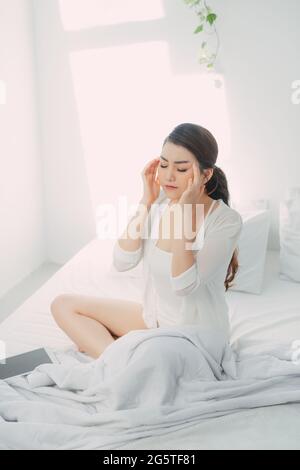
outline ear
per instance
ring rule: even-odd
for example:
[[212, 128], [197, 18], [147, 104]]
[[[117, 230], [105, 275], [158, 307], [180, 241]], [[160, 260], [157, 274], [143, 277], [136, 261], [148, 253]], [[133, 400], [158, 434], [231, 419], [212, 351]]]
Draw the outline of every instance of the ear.
[[206, 183], [212, 178], [214, 170], [212, 169], [208, 169], [210, 170], [206, 170], [205, 177], [205, 178], [204, 182]]

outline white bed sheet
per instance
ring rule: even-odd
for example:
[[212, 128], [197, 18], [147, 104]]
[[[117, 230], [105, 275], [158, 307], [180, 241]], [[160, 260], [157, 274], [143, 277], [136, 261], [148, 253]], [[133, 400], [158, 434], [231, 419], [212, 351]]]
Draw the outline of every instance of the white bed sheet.
[[111, 265], [112, 242], [94, 239], [84, 247], [73, 257], [40, 288], [0, 324], [0, 339], [6, 343], [6, 353], [7, 357], [34, 349], [38, 347], [47, 347], [55, 349], [67, 349], [74, 344], [57, 325], [51, 314], [50, 307], [51, 301], [58, 295], [64, 293], [71, 293], [107, 297], [118, 297], [131, 300], [142, 301], [141, 289], [143, 280], [131, 278], [138, 272], [134, 270], [129, 274], [116, 272]]
[[[79, 293], [90, 295], [121, 298], [141, 301], [143, 281], [139, 277], [139, 267], [127, 273], [117, 273], [111, 266], [112, 243], [94, 239], [81, 250], [49, 280], [0, 325], [0, 340], [5, 341], [7, 357], [39, 347], [67, 350], [74, 345], [70, 340], [57, 326], [50, 313], [50, 303], [55, 296], [61, 293]], [[261, 407], [212, 419], [203, 420], [200, 424], [191, 426], [180, 431], [166, 433], [165, 437], [140, 439], [122, 448], [127, 449], [237, 449], [300, 449], [300, 403]], [[231, 347], [246, 355], [258, 352], [271, 343], [291, 344], [295, 340], [300, 339], [300, 305], [299, 284], [279, 279], [278, 275], [279, 259], [279, 252], [269, 251], [267, 255], [264, 288], [262, 295], [233, 292], [227, 292], [232, 330]]]
[[264, 278], [263, 291], [260, 295], [230, 291], [227, 292], [227, 300], [230, 307], [231, 339], [231, 344], [233, 348], [245, 355], [255, 353], [264, 348], [265, 344], [288, 344], [292, 347], [293, 341], [300, 341], [300, 283], [288, 281], [279, 278], [279, 251], [268, 251], [266, 257], [265, 274]]

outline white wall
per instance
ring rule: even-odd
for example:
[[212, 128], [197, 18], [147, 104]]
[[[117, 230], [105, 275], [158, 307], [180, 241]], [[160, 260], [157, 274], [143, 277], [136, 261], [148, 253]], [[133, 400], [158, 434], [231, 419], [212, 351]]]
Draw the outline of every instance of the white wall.
[[[196, 97], [194, 87], [199, 85], [199, 69], [196, 62], [196, 55], [199, 45], [191, 33], [194, 19], [182, 1], [158, 0], [128, 1], [126, 11], [120, 14], [122, 1], [68, 0], [34, 0], [34, 13], [39, 102], [46, 202], [46, 233], [49, 258], [54, 262], [63, 263], [95, 234], [95, 210], [99, 204], [115, 202], [117, 194], [128, 196], [129, 204], [137, 202], [142, 190], [141, 170], [148, 160], [159, 154], [163, 140], [172, 127], [182, 120], [198, 121], [201, 111], [204, 118], [209, 117], [212, 127], [215, 121], [212, 103], [208, 98], [211, 109], [206, 111], [200, 90]], [[118, 6], [115, 13], [119, 20], [105, 25], [105, 20], [110, 15], [102, 12], [113, 8], [113, 4]], [[182, 20], [181, 33], [187, 40], [183, 42], [178, 34], [178, 19]]]
[[[169, 53], [168, 62], [172, 75], [177, 78], [183, 75], [200, 73], [197, 59], [201, 43], [200, 35], [192, 35], [197, 23], [197, 16], [180, 0], [162, 0], [161, 4], [166, 16], [156, 20], [127, 22], [104, 26], [98, 23], [88, 9], [97, 4], [92, 0], [71, 2], [67, 0], [60, 0], [65, 7], [65, 19], [56, 0], [35, 0], [34, 4], [42, 136], [47, 213], [46, 226], [48, 252], [52, 261], [63, 262], [93, 235], [93, 219], [90, 196], [94, 188], [89, 187], [95, 168], [88, 169], [83, 147], [82, 138], [90, 143], [90, 134], [81, 135], [74, 93], [74, 84], [69, 61], [69, 52], [84, 51], [94, 52], [111, 46], [158, 41], [167, 41]], [[291, 82], [300, 78], [297, 56], [300, 39], [300, 30], [296, 28], [300, 18], [300, 4], [298, 0], [287, 0], [283, 9], [281, 0], [254, 0], [250, 2], [235, 0], [209, 0], [209, 4], [214, 7], [218, 15], [217, 25], [221, 41], [221, 49], [217, 65], [224, 78], [230, 122], [231, 146], [230, 158], [224, 161], [220, 155], [219, 164], [226, 172], [233, 202], [246, 202], [250, 200], [263, 198], [269, 200], [272, 213], [272, 222], [268, 248], [279, 249], [278, 222], [278, 204], [288, 186], [298, 184], [300, 165], [298, 157], [300, 148], [298, 126], [300, 114], [300, 107], [291, 103]], [[161, 88], [161, 95], [155, 83], [153, 90], [153, 99], [157, 104], [157, 112], [149, 111], [146, 106], [140, 118], [141, 124], [146, 116], [152, 119], [154, 136], [156, 121], [163, 112], [174, 115], [178, 105], [178, 95], [173, 102], [173, 108], [166, 108], [164, 101], [165, 89]], [[93, 84], [93, 75], [83, 65], [81, 72], [92, 79], [90, 94], [95, 94], [95, 103], [101, 101]], [[73, 4], [73, 18], [69, 19], [69, 26], [76, 25], [73, 30], [65, 31], [67, 12]], [[130, 131], [135, 126], [135, 110], [125, 123]], [[163, 82], [165, 78], [161, 63], [157, 62], [157, 75]], [[113, 87], [122, 87], [122, 73], [118, 79], [112, 75]], [[83, 82], [79, 79], [76, 85], [78, 94], [82, 94], [86, 106], [82, 87]], [[145, 48], [148, 59], [155, 68], [155, 57]], [[138, 75], [142, 69], [138, 61], [132, 75]], [[189, 91], [197, 99], [195, 90], [184, 90], [181, 101]], [[101, 72], [101, 59], [99, 54], [96, 59]], [[123, 184], [123, 178], [117, 175], [118, 184]], [[139, 128], [139, 147], [143, 138]], [[164, 117], [158, 122], [161, 128]], [[102, 132], [99, 127], [99, 141]], [[80, 8], [84, 11], [81, 19]], [[92, 18], [92, 26], [87, 27]], [[149, 147], [154, 144], [149, 139]]]
[[250, 1], [228, 0], [221, 2], [217, 0], [210, 0], [210, 4], [216, 9], [219, 15], [218, 29], [220, 33], [221, 47], [218, 65], [226, 80], [228, 105], [230, 115], [232, 151], [231, 160], [226, 172], [233, 183], [237, 200], [246, 201], [258, 198], [269, 199], [272, 213], [272, 221], [269, 245], [271, 249], [279, 249], [278, 219], [279, 215], [279, 203], [289, 186], [300, 186], [300, 134], [299, 130], [300, 116], [300, 105], [291, 104], [292, 82], [300, 79], [299, 55], [300, 47], [300, 0], [287, 0], [283, 3], [279, 0], [254, 0]]
[[[197, 22], [196, 14], [187, 8], [181, 0], [162, 0], [160, 11], [165, 13], [160, 17], [138, 18], [139, 12], [133, 21], [102, 25], [89, 9], [98, 5], [98, 19], [102, 20], [100, 1], [84, 0], [60, 0], [65, 7], [64, 18], [58, 0], [0, 0], [0, 80], [5, 81], [7, 90], [7, 102], [0, 105], [0, 149], [1, 161], [0, 184], [0, 296], [46, 260], [63, 264], [95, 235], [94, 205], [104, 195], [100, 183], [97, 189], [97, 171], [105, 169], [95, 147], [94, 161], [88, 163], [83, 144], [93, 146], [82, 116], [78, 115], [78, 96], [86, 104], [81, 79], [91, 80], [90, 101], [84, 112], [89, 115], [94, 95], [97, 108], [103, 94], [100, 81], [95, 87], [92, 73], [83, 67], [81, 75], [77, 52], [96, 53], [97, 73], [101, 74], [102, 51], [114, 52], [114, 46], [145, 44], [144, 53], [131, 69], [138, 82], [141, 69], [147, 67], [155, 72], [152, 89], [145, 90], [156, 107], [148, 108], [141, 102], [140, 125], [137, 133], [136, 108], [127, 119], [115, 120], [117, 132], [127, 125], [122, 137], [126, 155], [136, 137], [137, 149], [145, 157], [145, 149], [152, 153], [160, 138], [164, 137], [168, 116], [175, 116], [183, 102], [198, 98], [199, 91], [185, 89], [172, 101], [164, 101], [168, 84], [190, 74], [195, 78], [200, 71], [197, 60], [201, 42], [200, 36], [192, 34]], [[217, 67], [224, 79], [230, 124], [231, 153], [226, 160], [220, 153], [219, 163], [227, 174], [233, 202], [265, 198], [271, 202], [272, 220], [269, 248], [279, 248], [278, 213], [279, 202], [288, 187], [300, 184], [299, 133], [300, 106], [291, 103], [292, 81], [299, 80], [300, 4], [298, 0], [286, 0], [283, 9], [281, 0], [226, 1], [210, 0], [218, 15], [217, 27], [222, 41]], [[128, 179], [121, 158], [116, 164], [114, 182], [131, 191], [133, 180]], [[121, 68], [119, 74], [112, 76], [114, 87], [120, 88], [124, 79]], [[68, 9], [74, 12], [75, 5], [77, 13], [69, 23], [74, 29], [65, 30]], [[99, 133], [97, 145], [105, 138], [105, 131], [97, 128], [97, 113], [93, 132]], [[74, 82], [70, 53], [76, 58], [77, 76]], [[102, 71], [108, 81], [111, 71], [106, 69], [108, 62], [103, 63]], [[153, 124], [150, 137], [145, 120]], [[114, 122], [107, 119], [107, 129], [112, 129]], [[140, 175], [134, 167], [135, 180]], [[81, 19], [80, 8], [85, 8]], [[112, 55], [111, 63], [118, 56]], [[159, 43], [167, 46], [159, 49]]]
[[39, 266], [44, 261], [45, 253], [42, 175], [37, 123], [33, 47], [31, 2], [26, 0], [0, 0], [0, 79], [6, 83], [7, 97], [6, 104], [0, 104], [0, 212], [0, 297], [9, 289]]
[[82, 149], [78, 115], [76, 109], [72, 80], [70, 72], [67, 38], [64, 34], [61, 24], [57, 0], [38, 0], [33, 2], [34, 8], [34, 28], [38, 87], [39, 118], [41, 131], [41, 141], [45, 198], [45, 231], [47, 251], [47, 257], [50, 261], [61, 264], [67, 261], [87, 243], [96, 236], [96, 232], [86, 174], [86, 169]]

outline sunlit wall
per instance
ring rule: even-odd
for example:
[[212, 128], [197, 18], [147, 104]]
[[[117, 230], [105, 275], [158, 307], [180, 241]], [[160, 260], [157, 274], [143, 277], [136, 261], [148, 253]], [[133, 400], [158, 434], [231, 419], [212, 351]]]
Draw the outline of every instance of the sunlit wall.
[[[136, 204], [141, 197], [143, 188], [141, 173], [147, 162], [160, 154], [163, 141], [173, 127], [183, 122], [194, 122], [208, 128], [216, 137], [220, 150], [218, 165], [222, 166], [230, 154], [230, 133], [224, 81], [221, 75], [210, 73], [203, 73], [196, 61], [198, 41], [190, 32], [190, 13], [184, 3], [159, 0], [120, 1], [47, 0], [42, 4], [35, 0], [37, 56], [40, 79], [41, 126], [43, 130], [44, 163], [48, 211], [47, 232], [50, 257], [58, 262], [62, 259], [64, 250], [70, 251], [87, 236], [80, 236], [87, 225], [84, 215], [86, 204], [90, 201], [95, 227], [97, 223], [97, 208], [102, 204], [108, 203], [117, 204], [119, 196], [127, 196], [129, 205]], [[178, 33], [178, 19], [182, 19], [182, 30], [189, 27], [185, 42]], [[64, 247], [64, 240], [72, 234], [72, 242]], [[63, 177], [62, 168], [67, 172], [67, 179]], [[80, 226], [80, 216], [83, 222]]]

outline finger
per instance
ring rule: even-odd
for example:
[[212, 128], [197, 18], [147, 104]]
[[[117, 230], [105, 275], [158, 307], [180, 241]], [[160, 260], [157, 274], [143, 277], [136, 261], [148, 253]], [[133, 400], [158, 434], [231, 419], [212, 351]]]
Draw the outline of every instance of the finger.
[[144, 171], [145, 175], [148, 175], [153, 173], [154, 169], [154, 168], [158, 162], [158, 161], [157, 157], [156, 159], [151, 160], [145, 167], [143, 171]]
[[157, 178], [156, 177], [158, 173], [158, 165], [159, 161], [156, 161], [152, 166], [151, 170], [153, 178]]
[[160, 159], [157, 158], [155, 158], [151, 160], [145, 165], [144, 170], [144, 171], [148, 169], [158, 160]]
[[159, 157], [154, 163], [152, 168], [153, 170], [154, 175], [157, 175], [158, 173], [158, 166], [160, 162], [160, 161]]
[[194, 162], [193, 165], [194, 184], [197, 186], [200, 185], [200, 171], [199, 166], [198, 164]]
[[157, 168], [155, 168], [154, 167], [152, 176], [154, 181], [156, 180], [157, 176]]
[[157, 158], [153, 160], [151, 166], [149, 166], [153, 169], [155, 169], [159, 163], [159, 160], [161, 159]]
[[193, 182], [192, 178], [189, 178], [187, 184], [186, 191], [189, 191], [191, 189], [192, 185], [192, 180]]
[[149, 162], [147, 164], [145, 168], [148, 169], [154, 164], [155, 159], [154, 159]]

